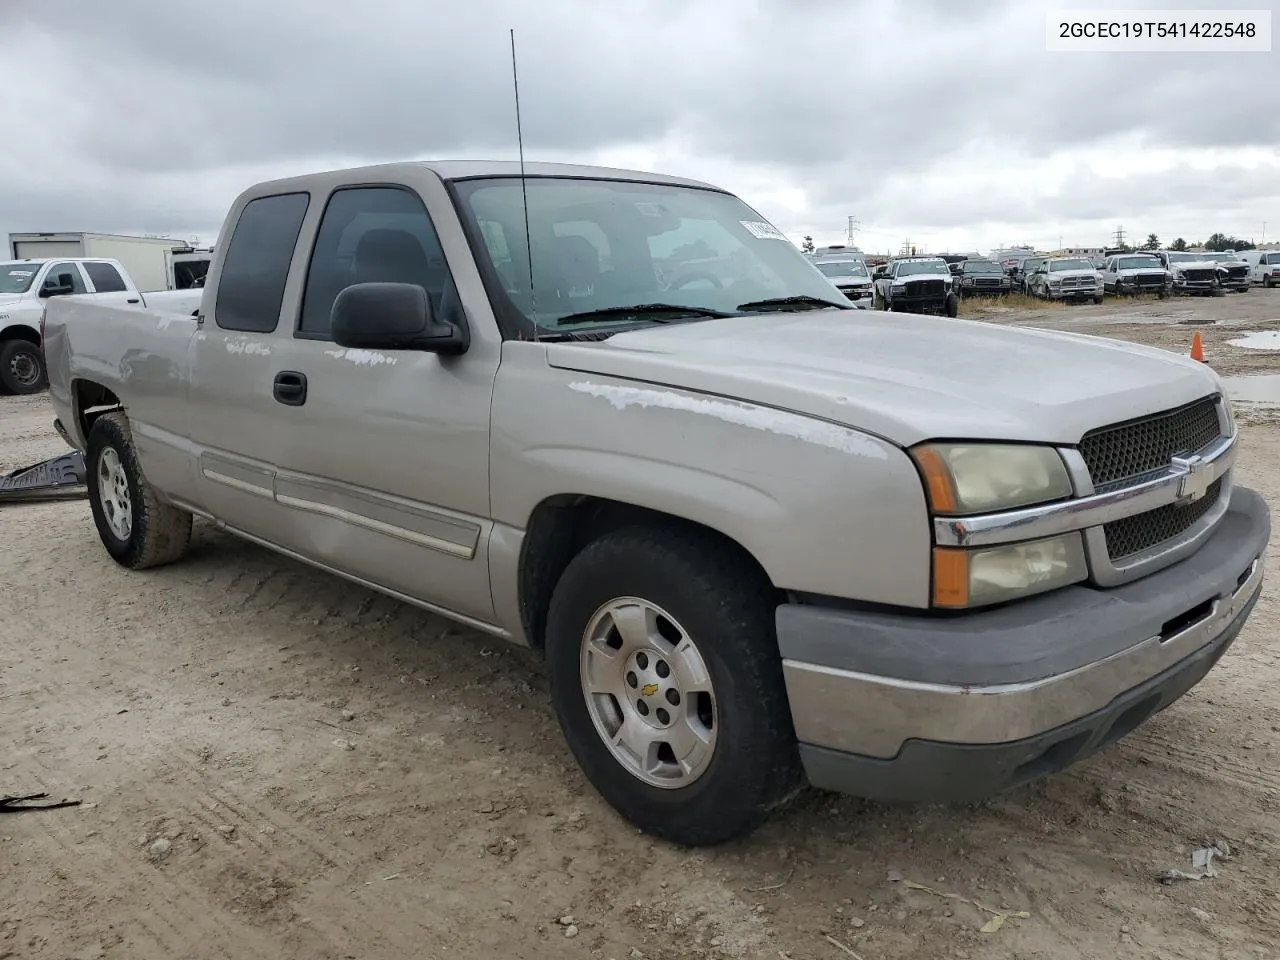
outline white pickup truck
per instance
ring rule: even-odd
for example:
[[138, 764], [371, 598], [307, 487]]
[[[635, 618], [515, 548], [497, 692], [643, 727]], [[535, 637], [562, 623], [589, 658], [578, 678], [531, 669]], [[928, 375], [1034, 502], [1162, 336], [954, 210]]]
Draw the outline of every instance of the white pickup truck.
[[50, 302], [45, 336], [57, 426], [85, 454], [93, 519], [109, 557], [134, 570], [179, 559], [196, 514], [248, 540], [543, 653], [554, 705], [569, 746], [592, 785], [637, 826], [683, 844], [713, 843], [748, 831], [809, 782], [869, 797], [938, 801], [983, 798], [1061, 769], [1122, 737], [1198, 683], [1238, 635], [1259, 594], [1270, 527], [1265, 500], [1232, 480], [1239, 434], [1215, 373], [1174, 353], [1095, 338], [932, 317], [856, 311], [777, 229], [741, 200], [705, 183], [645, 173], [552, 164], [444, 162], [376, 166], [263, 183], [240, 195], [226, 219], [198, 315], [127, 309], [71, 297]]
[[45, 307], [51, 298], [65, 296], [90, 297], [100, 303], [140, 309], [157, 308], [195, 311], [200, 303], [201, 291], [196, 289], [140, 293], [122, 263], [111, 259], [65, 258], [61, 259], [0, 261], [0, 392], [24, 394], [36, 392], [45, 386], [47, 379], [41, 348], [41, 322]]

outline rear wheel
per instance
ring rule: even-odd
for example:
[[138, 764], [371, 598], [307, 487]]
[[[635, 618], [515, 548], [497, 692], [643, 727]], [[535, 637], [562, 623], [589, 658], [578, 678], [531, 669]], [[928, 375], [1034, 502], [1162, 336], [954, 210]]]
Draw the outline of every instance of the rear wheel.
[[161, 565], [178, 559], [188, 547], [192, 522], [191, 514], [159, 501], [143, 474], [137, 459], [127, 418], [123, 412], [111, 412], [98, 417], [89, 432], [86, 455], [86, 477], [92, 514], [103, 545], [116, 562], [133, 570]]
[[43, 355], [39, 346], [24, 340], [10, 340], [0, 344], [0, 386], [10, 393], [19, 394], [29, 394], [37, 392], [47, 386], [46, 371]]
[[709, 536], [676, 527], [657, 529], [638, 527], [610, 533], [588, 545], [568, 566], [554, 590], [548, 614], [546, 648], [551, 696], [567, 742], [588, 779], [608, 803], [644, 832], [684, 845], [714, 844], [749, 832], [798, 790], [802, 779], [774, 629], [774, 604], [770, 585], [737, 551]]

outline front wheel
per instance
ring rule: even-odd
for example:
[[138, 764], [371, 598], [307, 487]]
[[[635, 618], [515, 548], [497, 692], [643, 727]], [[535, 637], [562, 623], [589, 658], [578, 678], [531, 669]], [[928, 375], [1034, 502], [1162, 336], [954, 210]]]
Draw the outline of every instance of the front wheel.
[[126, 414], [112, 411], [98, 417], [89, 432], [85, 457], [87, 486], [92, 515], [104, 547], [118, 564], [136, 570], [172, 562], [184, 554], [189, 542], [192, 523], [191, 514], [160, 501], [141, 471]]
[[31, 394], [37, 392], [47, 385], [46, 369], [42, 352], [39, 346], [25, 340], [11, 340], [0, 344], [0, 387], [13, 394]]
[[959, 304], [958, 298], [953, 294], [949, 294], [946, 300], [945, 307], [946, 316], [950, 318], [958, 318]]
[[683, 845], [715, 844], [749, 832], [797, 791], [801, 782], [797, 750], [774, 628], [774, 604], [769, 583], [737, 551], [707, 535], [678, 528], [635, 527], [610, 533], [589, 544], [571, 561], [554, 590], [547, 618], [546, 651], [551, 697], [569, 747], [591, 784], [619, 813], [646, 833]]
[[1104, 297], [1101, 295], [1095, 295], [1093, 298], [1093, 303], [1096, 305], [1101, 305], [1104, 301]]

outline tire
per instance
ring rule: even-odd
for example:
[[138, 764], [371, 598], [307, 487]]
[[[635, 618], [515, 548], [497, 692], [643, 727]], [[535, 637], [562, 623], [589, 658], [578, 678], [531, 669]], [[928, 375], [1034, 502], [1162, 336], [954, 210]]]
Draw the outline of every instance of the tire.
[[958, 318], [959, 302], [956, 296], [953, 294], [947, 297], [945, 304], [945, 313], [948, 318]]
[[1101, 305], [1104, 301], [1104, 297], [1101, 295], [1097, 295], [1093, 297], [1093, 303], [1096, 305]]
[[1263, 284], [1264, 288], [1270, 289], [1273, 285], [1271, 277], [1269, 276], [1264, 277]]
[[[569, 564], [552, 593], [545, 641], [551, 697], [568, 745], [592, 786], [625, 818], [646, 833], [685, 846], [717, 844], [748, 833], [799, 792], [803, 782], [774, 626], [775, 607], [768, 582], [737, 552], [708, 535], [676, 526], [659, 528], [635, 527], [609, 533], [587, 545]], [[622, 644], [621, 634], [609, 628], [611, 603], [624, 612], [647, 608], [645, 623], [661, 624], [670, 640], [683, 635], [696, 651], [662, 679], [662, 656], [677, 662], [654, 627], [638, 635], [639, 644], [616, 665], [606, 655], [604, 641], [590, 642], [591, 632]], [[652, 760], [665, 760], [664, 774], [641, 772], [634, 761], [618, 757], [604, 737], [630, 728], [643, 734], [631, 756], [638, 756], [646, 736]], [[702, 749], [684, 753], [700, 766], [682, 771], [668, 740], [664, 755], [653, 724], [669, 723], [667, 736], [678, 735], [697, 722]], [[701, 674], [710, 693], [688, 696], [688, 677]], [[587, 701], [588, 678], [612, 691]], [[685, 718], [677, 711], [663, 713], [667, 703], [696, 709]]]
[[97, 417], [89, 433], [85, 458], [87, 487], [93, 518], [104, 547], [115, 561], [126, 568], [138, 570], [173, 562], [184, 553], [189, 543], [192, 523], [192, 514], [160, 502], [141, 471], [127, 418], [123, 412], [110, 412]]
[[47, 387], [47, 372], [42, 351], [39, 346], [24, 340], [10, 340], [0, 344], [0, 387], [13, 394], [33, 394]]

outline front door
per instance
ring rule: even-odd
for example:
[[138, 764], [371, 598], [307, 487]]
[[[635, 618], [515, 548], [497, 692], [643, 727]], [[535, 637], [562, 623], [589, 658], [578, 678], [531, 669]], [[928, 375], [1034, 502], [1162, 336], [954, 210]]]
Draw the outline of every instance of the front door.
[[350, 284], [365, 282], [409, 282], [424, 287], [437, 316], [466, 323], [433, 221], [419, 192], [399, 183], [338, 188], [328, 196], [311, 251], [293, 331], [281, 330], [273, 345], [268, 367], [291, 384], [293, 403], [276, 405], [278, 445], [273, 452], [275, 501], [293, 515], [301, 553], [334, 568], [419, 600], [489, 623], [494, 618], [487, 567], [489, 520], [489, 413], [498, 356], [497, 345], [475, 337], [469, 351], [453, 358], [415, 350], [375, 351], [337, 347], [330, 338], [330, 316], [335, 297]]

